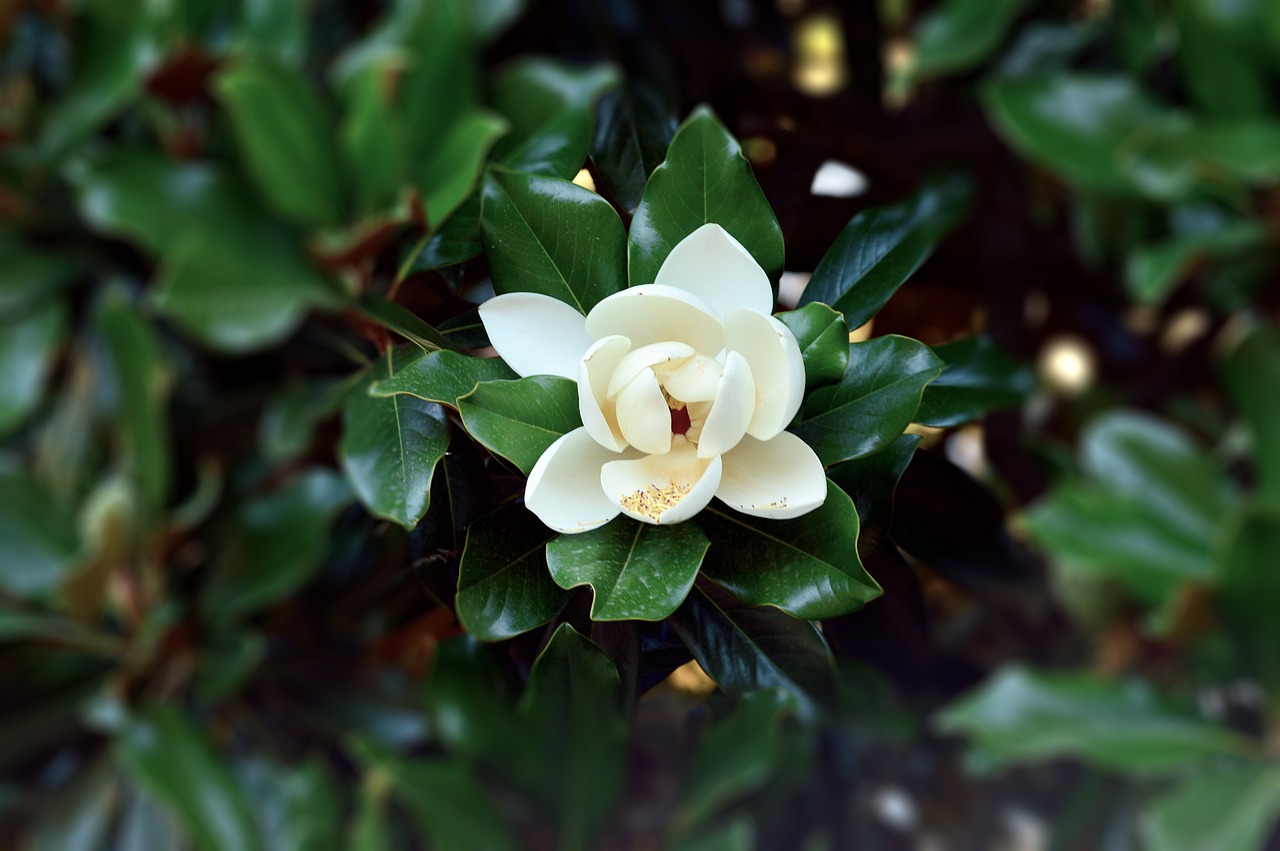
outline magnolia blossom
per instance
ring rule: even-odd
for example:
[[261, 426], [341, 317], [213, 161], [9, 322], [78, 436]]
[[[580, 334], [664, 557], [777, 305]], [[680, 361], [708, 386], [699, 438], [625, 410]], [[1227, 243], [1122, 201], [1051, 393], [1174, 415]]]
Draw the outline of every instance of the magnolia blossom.
[[480, 305], [480, 315], [495, 349], [519, 375], [550, 374], [577, 381], [582, 426], [560, 437], [540, 456], [527, 482], [526, 505], [548, 526], [564, 533], [583, 532], [605, 524], [620, 513], [654, 525], [678, 523], [692, 517], [716, 497], [741, 513], [777, 519], [799, 516], [821, 505], [827, 493], [823, 466], [808, 444], [784, 429], [800, 407], [805, 381], [801, 352], [791, 331], [771, 315], [773, 296], [766, 273], [734, 238], [716, 224], [705, 224], [674, 247], [652, 284], [635, 286], [601, 300], [585, 317], [571, 306], [548, 296], [526, 293], [502, 294]]

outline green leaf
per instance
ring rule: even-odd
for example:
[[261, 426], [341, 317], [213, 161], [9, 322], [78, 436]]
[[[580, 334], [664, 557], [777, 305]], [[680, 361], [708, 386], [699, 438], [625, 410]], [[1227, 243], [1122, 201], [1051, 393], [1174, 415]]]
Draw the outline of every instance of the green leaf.
[[18, 242], [11, 242], [0, 233], [0, 322], [15, 318], [30, 305], [56, 294], [84, 271], [84, 263], [76, 257], [34, 250]]
[[66, 311], [61, 301], [49, 301], [12, 317], [0, 318], [0, 386], [5, 390], [0, 395], [0, 436], [4, 436], [18, 428], [37, 407], [44, 395], [46, 381], [66, 324]]
[[153, 704], [132, 717], [116, 741], [116, 753], [123, 768], [148, 794], [172, 812], [201, 851], [220, 851], [231, 848], [250, 850], [262, 847], [251, 820], [248, 807], [239, 787], [200, 733], [176, 708]]
[[1187, 90], [1198, 106], [1207, 114], [1231, 118], [1265, 115], [1275, 109], [1275, 102], [1271, 96], [1272, 83], [1264, 65], [1275, 51], [1263, 38], [1266, 28], [1263, 11], [1267, 4], [1256, 0], [1226, 6], [1202, 0], [1176, 0], [1173, 5], [1178, 31], [1178, 48], [1176, 55]]
[[270, 762], [262, 756], [241, 761], [238, 778], [249, 797], [264, 844], [271, 848], [286, 848], [301, 851], [334, 851], [338, 848], [340, 813], [337, 784], [322, 760], [315, 757], [305, 757], [288, 765]]
[[480, 254], [484, 250], [480, 233], [481, 193], [477, 191], [472, 193], [438, 229], [415, 245], [402, 265], [401, 278], [410, 274], [459, 264]]
[[0, 589], [17, 597], [49, 593], [60, 585], [73, 568], [79, 547], [76, 526], [71, 512], [59, 503], [51, 492], [33, 478], [8, 466], [0, 465], [0, 566]]
[[479, 358], [451, 351], [437, 351], [412, 359], [398, 368], [391, 377], [375, 381], [370, 389], [371, 395], [382, 397], [398, 394], [408, 394], [427, 401], [437, 402], [455, 408], [459, 407], [458, 399], [471, 393], [479, 382], [515, 380], [519, 377], [499, 358]]
[[411, 530], [427, 512], [431, 482], [436, 465], [447, 449], [449, 440], [448, 419], [440, 405], [405, 395], [374, 397], [368, 394], [369, 384], [381, 375], [392, 376], [404, 353], [384, 356], [370, 371], [367, 382], [354, 388], [344, 407], [342, 439], [337, 450], [341, 466], [360, 499], [373, 515], [393, 521]]
[[507, 132], [508, 124], [502, 117], [481, 109], [476, 109], [458, 118], [423, 160], [418, 175], [418, 182], [422, 190], [422, 200], [429, 229], [435, 230], [461, 205], [476, 188], [490, 149], [499, 138]]
[[310, 579], [328, 548], [328, 530], [336, 514], [351, 501], [351, 491], [345, 481], [335, 473], [321, 469], [308, 469], [301, 472], [284, 486], [268, 494], [252, 497], [240, 505], [233, 525], [224, 537], [214, 558], [213, 578], [201, 601], [209, 618], [228, 618], [250, 614], [288, 597]]
[[1280, 769], [1265, 764], [1251, 764], [1201, 772], [1182, 781], [1176, 788], [1153, 801], [1146, 810], [1143, 827], [1149, 851], [1200, 851], [1207, 848], [1216, 851], [1258, 851], [1273, 829], [1275, 820], [1280, 814]]
[[824, 505], [800, 517], [787, 520], [768, 520], [714, 507], [703, 512], [702, 526], [713, 544], [702, 571], [748, 605], [772, 605], [796, 617], [818, 619], [834, 617], [855, 611], [882, 594], [880, 586], [864, 569], [857, 555], [858, 515], [849, 497], [828, 479]]
[[706, 673], [728, 694], [740, 695], [759, 689], [781, 689], [797, 698], [805, 718], [813, 718], [818, 705], [833, 695], [833, 664], [830, 651], [821, 635], [810, 622], [793, 618], [775, 609], [748, 607], [720, 592], [714, 597], [701, 587], [694, 589], [669, 622]]
[[1197, 261], [1206, 256], [1229, 256], [1263, 244], [1266, 239], [1266, 229], [1256, 221], [1242, 220], [1223, 224], [1219, 227], [1205, 232], [1177, 234], [1163, 241], [1135, 248], [1128, 257], [1125, 268], [1125, 284], [1130, 295], [1143, 304], [1157, 304], [1163, 301], [1191, 270]]
[[1057, 758], [1077, 758], [1095, 767], [1137, 777], [1158, 776], [1222, 754], [1246, 755], [1251, 747], [1244, 738], [1161, 701], [1143, 681], [1110, 682], [1088, 674], [1049, 674], [1013, 667], [1004, 670], [979, 688], [943, 710], [937, 718], [940, 730], [969, 737], [978, 749], [973, 758], [981, 767], [993, 769]]
[[816, 302], [824, 303], [842, 312], [849, 327], [858, 328], [873, 316], [930, 255], [938, 241], [956, 225], [968, 207], [971, 191], [970, 180], [954, 174], [926, 182], [916, 194], [896, 205], [864, 211], [851, 219], [816, 268], [800, 299], [801, 306]]
[[891, 335], [849, 345], [849, 363], [840, 384], [816, 389], [805, 401], [800, 412], [800, 424], [792, 430], [812, 447], [826, 466], [875, 452], [896, 440], [916, 414], [925, 386], [940, 374], [944, 362], [923, 344], [905, 337]]
[[459, 620], [468, 631], [482, 640], [491, 641], [512, 637], [549, 622], [563, 607], [569, 595], [553, 582], [547, 568], [546, 545], [557, 534], [521, 505], [511, 505], [470, 524], [459, 569], [456, 608]]
[[599, 647], [566, 624], [560, 626], [533, 666], [526, 691], [517, 709], [529, 726], [531, 740], [537, 742], [545, 755], [546, 784], [543, 794], [544, 806], [549, 806], [559, 828], [558, 847], [569, 851], [588, 848], [611, 818], [621, 800], [626, 784], [626, 725], [621, 683], [614, 665]]
[[1012, 357], [987, 336], [975, 336], [936, 347], [932, 351], [946, 363], [942, 373], [927, 386], [914, 421], [930, 426], [946, 428], [976, 420], [988, 411], [1020, 407], [1035, 387], [1035, 375], [1029, 367]]
[[424, 351], [429, 352], [444, 349], [460, 351], [458, 346], [441, 333], [403, 306], [373, 293], [364, 293], [355, 301], [355, 308], [361, 315], [398, 334]]
[[1280, 557], [1280, 509], [1267, 506], [1248, 510], [1231, 524], [1225, 537], [1226, 544], [1220, 560], [1217, 606], [1225, 632], [1234, 642], [1237, 658], [1274, 698], [1280, 692], [1280, 624], [1274, 616], [1275, 601], [1280, 598], [1280, 577], [1275, 568]]
[[804, 363], [807, 389], [839, 381], [844, 375], [848, 366], [849, 350], [848, 327], [842, 314], [826, 305], [818, 303], [810, 303], [799, 309], [776, 314], [776, 318], [789, 328], [797, 339]]
[[599, 172], [603, 187], [628, 213], [634, 213], [641, 201], [648, 178], [661, 163], [676, 129], [676, 122], [669, 104], [656, 87], [629, 80], [620, 88], [603, 96], [598, 104], [596, 130], [591, 151], [591, 157]]
[[554, 376], [532, 376], [508, 381], [480, 381], [469, 394], [458, 399], [457, 404], [467, 431], [486, 448], [513, 463], [527, 476], [543, 452], [557, 439], [566, 433], [581, 426], [576, 382]]
[[242, 6], [236, 31], [236, 52], [266, 58], [290, 67], [300, 67], [306, 57], [309, 28], [315, 5], [314, 0], [267, 0], [263, 2], [246, 3]]
[[315, 227], [338, 224], [344, 213], [344, 192], [331, 123], [307, 80], [298, 72], [266, 62], [239, 62], [219, 73], [213, 88], [227, 111], [249, 174], [266, 202], [281, 215], [300, 224]]
[[267, 460], [277, 463], [292, 461], [303, 455], [312, 444], [316, 427], [334, 413], [357, 385], [364, 381], [364, 376], [358, 371], [344, 379], [317, 381], [287, 385], [268, 401], [259, 422], [258, 448]]
[[622, 288], [626, 279], [625, 237], [619, 216], [602, 197], [565, 180], [490, 169], [484, 181], [481, 232], [495, 287], [498, 293], [532, 292], [545, 294], [566, 302], [584, 314], [600, 300]]
[[1252, 439], [1252, 458], [1256, 470], [1258, 497], [1271, 505], [1280, 506], [1280, 396], [1274, 390], [1280, 386], [1280, 335], [1270, 326], [1253, 327], [1227, 352], [1220, 365], [1222, 381], [1245, 421]]
[[966, 71], [979, 65], [995, 51], [1026, 4], [1024, 0], [949, 0], [932, 9], [921, 21], [914, 34], [914, 58], [910, 69], [914, 78], [926, 78]]
[[873, 454], [838, 464], [828, 470], [829, 478], [851, 498], [859, 515], [858, 552], [863, 559], [887, 538], [892, 519], [894, 494], [899, 480], [909, 464], [921, 439], [920, 435], [904, 434], [888, 446]]
[[358, 204], [358, 212], [364, 218], [373, 218], [391, 211], [407, 178], [409, 160], [405, 123], [398, 110], [395, 87], [387, 84], [402, 72], [406, 62], [403, 49], [399, 45], [383, 42], [354, 47], [336, 62], [333, 75], [343, 107], [342, 116], [337, 129], [337, 143], [344, 160]]
[[661, 266], [675, 245], [705, 223], [717, 223], [737, 239], [751, 254], [772, 280], [776, 280], [783, 270], [784, 242], [777, 220], [737, 142], [707, 106], [699, 106], [679, 128], [671, 143], [665, 160], [651, 175], [631, 224], [628, 248], [630, 283], [634, 285], [653, 283]]
[[594, 621], [637, 620], [658, 621], [670, 615], [683, 601], [688, 594], [708, 546], [707, 538], [692, 523], [661, 527], [619, 517], [602, 527], [580, 534], [562, 535], [548, 544], [546, 561], [552, 577], [558, 585], [566, 590], [585, 585], [593, 589], [591, 617]]
[[469, 0], [432, 0], [432, 2], [403, 4], [396, 15], [388, 16], [385, 32], [395, 44], [403, 44], [408, 60], [406, 70], [399, 83], [400, 101], [398, 112], [404, 119], [410, 163], [422, 162], [439, 143], [441, 135], [455, 120], [477, 105], [479, 89], [478, 61], [480, 54], [476, 47]]

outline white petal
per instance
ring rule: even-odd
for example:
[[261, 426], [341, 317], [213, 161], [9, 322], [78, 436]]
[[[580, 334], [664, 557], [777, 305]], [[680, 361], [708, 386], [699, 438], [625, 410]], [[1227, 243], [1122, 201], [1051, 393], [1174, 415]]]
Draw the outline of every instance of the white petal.
[[667, 341], [643, 346], [632, 350], [617, 366], [607, 386], [606, 394], [609, 398], [615, 395], [645, 369], [676, 360], [688, 358], [696, 353], [688, 344], [671, 341]]
[[578, 387], [579, 410], [584, 426], [595, 440], [603, 446], [614, 451], [620, 451], [627, 445], [617, 424], [615, 404], [607, 398], [605, 393], [610, 377], [630, 350], [631, 345], [627, 337], [609, 336], [597, 341], [587, 350], [579, 364]]
[[729, 350], [741, 353], [751, 367], [757, 397], [755, 411], [746, 433], [761, 440], [768, 440], [784, 429], [799, 409], [803, 396], [805, 380], [802, 356], [793, 334], [786, 326], [773, 317], [745, 310], [734, 310], [725, 319]]
[[667, 341], [685, 342], [698, 352], [717, 354], [724, 346], [724, 329], [716, 312], [701, 299], [681, 289], [659, 285], [641, 285], [609, 296], [596, 305], [587, 315], [586, 330], [592, 339], [614, 334], [628, 337], [636, 347]]
[[713, 358], [701, 353], [687, 359], [681, 364], [672, 368], [659, 370], [660, 379], [667, 392], [674, 398], [686, 403], [708, 401], [715, 398], [718, 384], [723, 371], [721, 364]]
[[521, 376], [554, 375], [577, 380], [579, 360], [592, 342], [585, 329], [585, 319], [578, 311], [563, 302], [548, 296], [534, 293], [509, 293], [492, 298], [479, 306], [479, 315], [493, 346], [508, 365]]
[[747, 436], [732, 450], [723, 456], [723, 475], [716, 496], [732, 508], [746, 514], [774, 519], [787, 519], [804, 514], [820, 506], [825, 500], [827, 489], [823, 466], [811, 448], [799, 437], [785, 430], [766, 442]]
[[764, 314], [772, 313], [774, 298], [767, 275], [747, 250], [718, 224], [707, 223], [688, 235], [674, 247], [660, 268], [655, 283], [683, 289], [699, 297], [718, 311], [722, 317], [734, 308], [745, 308]]
[[750, 368], [745, 358], [738, 352], [730, 351], [727, 356], [714, 401], [698, 436], [697, 453], [699, 458], [708, 458], [720, 455], [734, 448], [746, 433], [747, 427], [752, 418], [756, 402], [755, 387]]
[[542, 454], [530, 474], [525, 493], [526, 506], [547, 526], [560, 532], [572, 533], [583, 532], [605, 524], [619, 513], [619, 506], [602, 490], [600, 477], [603, 464], [617, 460], [620, 456], [600, 446], [582, 427], [560, 437]]
[[645, 369], [619, 393], [616, 399], [617, 418], [623, 438], [641, 452], [662, 454], [670, 450], [672, 436], [670, 411], [658, 381], [651, 369]]
[[671, 451], [664, 455], [651, 455], [635, 460], [608, 461], [601, 470], [601, 483], [606, 494], [629, 516], [647, 523], [668, 525], [689, 519], [709, 503], [721, 481], [722, 463], [720, 458], [699, 459], [692, 444], [681, 435], [673, 438]]
[[865, 192], [868, 186], [868, 180], [862, 172], [845, 163], [833, 160], [826, 160], [821, 164], [812, 181], [810, 191], [810, 195], [844, 198], [854, 197]]

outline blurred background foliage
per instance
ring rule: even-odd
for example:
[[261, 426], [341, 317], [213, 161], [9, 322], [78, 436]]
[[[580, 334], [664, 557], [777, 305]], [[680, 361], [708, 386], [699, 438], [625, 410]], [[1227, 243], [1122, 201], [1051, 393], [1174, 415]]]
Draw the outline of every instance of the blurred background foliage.
[[[0, 4], [0, 551], [0, 822], [21, 847], [69, 849], [437, 848], [1280, 849], [1280, 572], [1280, 351], [1275, 284], [1280, 203], [1280, 6], [1265, 0], [967, 0], [819, 3], [812, 0], [406, 0], [388, 3], [36, 0]], [[785, 304], [842, 234], [917, 233], [903, 275], [938, 247], [873, 321], [876, 331], [923, 339], [947, 365], [907, 437], [832, 474], [859, 508], [861, 558], [886, 593], [860, 612], [816, 623], [744, 606], [705, 582], [667, 622], [592, 623], [581, 588], [545, 628], [487, 645], [461, 633], [454, 598], [466, 528], [512, 499], [524, 482], [424, 405], [408, 409], [425, 441], [414, 458], [382, 458], [385, 401], [367, 395], [371, 366], [394, 343], [450, 348], [485, 344], [472, 307], [490, 291], [479, 191], [483, 173], [572, 178], [630, 217], [681, 116], [706, 101], [741, 142], [786, 237]], [[963, 171], [973, 184], [967, 216], [948, 204], [938, 171]], [[378, 489], [386, 463], [405, 476], [401, 489]], [[830, 162], [846, 164], [841, 187], [817, 179]]]

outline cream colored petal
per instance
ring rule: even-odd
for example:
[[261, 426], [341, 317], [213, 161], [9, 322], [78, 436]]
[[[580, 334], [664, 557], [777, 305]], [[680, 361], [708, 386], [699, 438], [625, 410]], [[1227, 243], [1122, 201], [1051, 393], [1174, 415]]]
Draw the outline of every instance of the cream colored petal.
[[684, 343], [672, 341], [665, 341], [636, 348], [627, 354], [616, 367], [607, 387], [606, 396], [613, 397], [628, 384], [644, 369], [691, 357], [695, 352], [690, 346]]
[[664, 455], [650, 455], [634, 460], [608, 461], [601, 470], [601, 483], [606, 494], [617, 503], [623, 513], [643, 522], [667, 525], [687, 520], [705, 507], [714, 495], [721, 481], [722, 463], [720, 458], [699, 459], [692, 444], [681, 435], [672, 439], [672, 450]]
[[651, 369], [645, 369], [623, 388], [616, 398], [617, 419], [623, 438], [641, 452], [662, 454], [670, 450], [672, 436], [670, 410], [663, 395], [659, 382]]
[[684, 342], [697, 351], [714, 355], [724, 347], [724, 329], [716, 311], [699, 298], [681, 289], [659, 285], [641, 285], [609, 296], [592, 308], [586, 319], [586, 331], [593, 340], [608, 335], [628, 336], [635, 348], [666, 341]]
[[626, 337], [610, 336], [594, 342], [579, 362], [578, 381], [579, 410], [584, 426], [595, 440], [603, 446], [614, 451], [621, 451], [627, 445], [617, 424], [615, 403], [606, 397], [605, 391], [611, 376], [630, 350], [631, 344]]
[[702, 354], [697, 354], [675, 367], [659, 370], [658, 374], [665, 389], [674, 398], [687, 403], [709, 401], [715, 398], [717, 386], [723, 371], [722, 365], [713, 358]]
[[776, 318], [746, 310], [734, 310], [726, 318], [727, 348], [742, 354], [750, 365], [756, 393], [756, 408], [746, 433], [761, 440], [768, 440], [783, 430], [798, 411], [803, 397], [805, 381], [803, 361], [798, 345], [791, 331]]
[[722, 317], [735, 308], [745, 308], [764, 314], [772, 313], [774, 297], [767, 275], [747, 250], [718, 224], [708, 223], [698, 228], [675, 246], [659, 270], [655, 283], [675, 287], [689, 291], [713, 307]]
[[492, 344], [504, 361], [520, 376], [547, 374], [577, 380], [579, 361], [593, 340], [586, 334], [584, 317], [569, 305], [548, 296], [532, 293], [510, 293], [493, 297], [479, 306], [479, 315]]
[[578, 428], [560, 437], [542, 454], [530, 474], [525, 493], [526, 506], [547, 526], [560, 532], [571, 533], [584, 532], [605, 524], [619, 513], [619, 506], [603, 492], [600, 478], [603, 465], [623, 457], [600, 446], [585, 428]]
[[748, 515], [775, 519], [787, 519], [804, 514], [820, 506], [825, 500], [827, 489], [823, 466], [811, 448], [802, 439], [785, 430], [766, 442], [747, 436], [732, 450], [723, 456], [723, 474], [716, 496], [732, 508]]
[[745, 434], [754, 412], [756, 401], [755, 387], [750, 368], [745, 358], [738, 352], [730, 351], [727, 356], [714, 401], [697, 438], [697, 453], [699, 458], [708, 458], [723, 454], [735, 447]]

